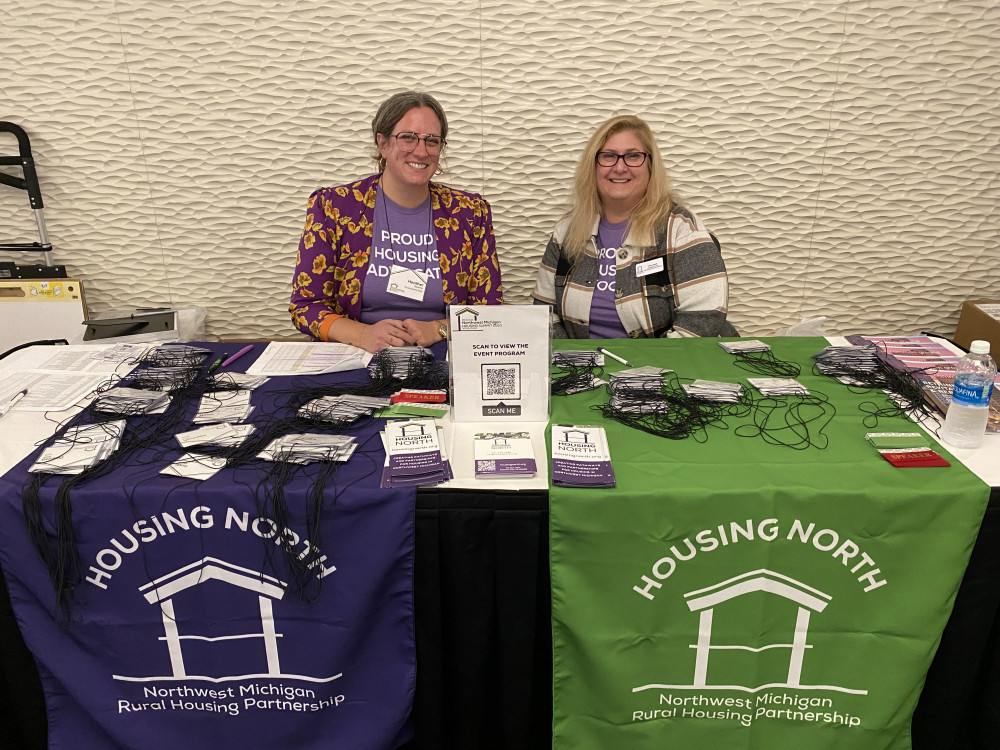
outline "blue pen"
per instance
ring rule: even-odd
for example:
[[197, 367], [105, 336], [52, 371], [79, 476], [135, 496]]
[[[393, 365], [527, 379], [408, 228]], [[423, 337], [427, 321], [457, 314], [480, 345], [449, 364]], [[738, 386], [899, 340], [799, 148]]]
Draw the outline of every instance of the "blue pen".
[[221, 363], [221, 367], [226, 367], [245, 354], [249, 352], [253, 349], [253, 345], [247, 345]]

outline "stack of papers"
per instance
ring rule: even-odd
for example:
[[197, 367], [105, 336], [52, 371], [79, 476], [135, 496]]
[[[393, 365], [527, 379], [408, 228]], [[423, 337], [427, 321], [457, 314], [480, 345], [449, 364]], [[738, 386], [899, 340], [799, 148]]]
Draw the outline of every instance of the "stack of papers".
[[437, 484], [453, 478], [451, 467], [442, 448], [443, 442], [436, 423], [431, 418], [388, 422], [382, 434], [386, 452], [386, 458], [380, 487], [399, 487]]
[[720, 347], [731, 354], [770, 351], [770, 346], [767, 344], [758, 340], [740, 340], [742, 341], [724, 342], [719, 342]]
[[436, 389], [412, 389], [399, 390], [390, 397], [391, 403], [443, 403], [447, 401], [447, 394], [444, 390]]
[[798, 395], [809, 395], [809, 390], [794, 378], [748, 378], [746, 381], [756, 388], [762, 395], [769, 396]]
[[477, 433], [474, 438], [475, 478], [513, 478], [534, 476], [537, 470], [530, 433], [526, 431], [510, 432]]
[[340, 425], [350, 424], [362, 416], [371, 416], [375, 410], [389, 405], [390, 401], [386, 398], [372, 397], [345, 394], [337, 396], [325, 396], [309, 402], [299, 409], [298, 416], [309, 419]]
[[706, 400], [730, 403], [738, 403], [744, 390], [741, 384], [697, 379], [690, 384], [681, 385], [683, 389], [688, 396]]
[[251, 392], [243, 390], [235, 391], [221, 391], [203, 396], [200, 401], [198, 411], [192, 420], [196, 424], [207, 424], [225, 422], [234, 422], [238, 423], [247, 421], [253, 408], [250, 403]]
[[324, 461], [346, 462], [352, 456], [357, 446], [353, 436], [306, 433], [288, 434], [274, 440], [262, 451], [258, 454], [259, 458], [274, 461], [285, 461], [302, 464]]
[[95, 411], [100, 413], [124, 415], [156, 414], [163, 413], [169, 405], [170, 399], [169, 393], [124, 387], [117, 387], [98, 396], [93, 402], [92, 407]]
[[49, 447], [45, 448], [37, 460], [28, 471], [35, 473], [77, 474], [105, 459], [117, 449], [126, 424], [124, 419], [107, 422], [71, 427]]
[[604, 428], [596, 426], [562, 425], [553, 425], [551, 438], [552, 450], [552, 483], [557, 486], [586, 488], [590, 487], [605, 488], [615, 486], [615, 478]]

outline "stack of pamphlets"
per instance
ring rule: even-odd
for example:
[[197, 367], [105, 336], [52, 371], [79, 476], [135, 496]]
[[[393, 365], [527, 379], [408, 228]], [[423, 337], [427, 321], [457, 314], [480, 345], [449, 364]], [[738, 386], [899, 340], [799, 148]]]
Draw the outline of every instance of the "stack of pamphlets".
[[50, 446], [44, 449], [39, 457], [28, 471], [36, 473], [77, 474], [107, 458], [117, 449], [126, 424], [125, 419], [71, 427]]
[[337, 396], [326, 396], [312, 400], [299, 409], [298, 416], [319, 421], [342, 425], [350, 424], [363, 416], [371, 416], [376, 410], [389, 405], [390, 401], [386, 398], [345, 394]]
[[767, 344], [758, 340], [745, 340], [725, 342], [719, 342], [719, 346], [729, 353], [732, 354], [770, 351], [771, 347]]
[[93, 411], [101, 413], [127, 416], [145, 414], [159, 414], [164, 412], [170, 403], [170, 394], [162, 391], [155, 391], [124, 387], [116, 387], [96, 397], [92, 404]]
[[449, 404], [439, 403], [420, 403], [398, 402], [379, 409], [374, 415], [378, 418], [403, 419], [421, 418], [426, 417], [437, 419], [446, 416], [450, 408]]
[[302, 464], [324, 461], [346, 462], [351, 456], [357, 447], [353, 436], [302, 433], [298, 434], [287, 434], [274, 440], [262, 451], [258, 454], [259, 458], [274, 461], [285, 461]]
[[241, 390], [234, 391], [220, 391], [202, 396], [198, 410], [193, 419], [194, 424], [206, 424], [224, 422], [234, 422], [238, 423], [248, 421], [253, 408], [250, 403], [251, 391]]
[[743, 393], [742, 384], [698, 379], [689, 384], [683, 384], [682, 387], [686, 394], [692, 397], [712, 401], [731, 403], [738, 403]]
[[501, 432], [477, 433], [474, 438], [474, 458], [476, 478], [513, 478], [534, 476], [537, 470], [530, 433], [525, 430], [515, 432]]
[[607, 488], [615, 486], [615, 477], [604, 428], [597, 426], [565, 425], [552, 425], [551, 441], [552, 447], [552, 482], [555, 486], [587, 488]]
[[442, 435], [434, 419], [415, 419], [388, 422], [382, 436], [386, 452], [386, 458], [380, 487], [400, 487], [437, 484], [453, 478], [451, 467], [443, 448]]
[[754, 386], [763, 396], [805, 395], [809, 395], [809, 390], [794, 378], [748, 378], [747, 382]]

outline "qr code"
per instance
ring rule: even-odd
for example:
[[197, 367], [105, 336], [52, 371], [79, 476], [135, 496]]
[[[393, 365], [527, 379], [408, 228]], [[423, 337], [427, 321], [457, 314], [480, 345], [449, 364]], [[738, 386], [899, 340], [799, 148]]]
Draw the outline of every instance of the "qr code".
[[488, 364], [482, 365], [482, 377], [483, 399], [520, 399], [520, 363], [510, 365]]
[[492, 460], [480, 460], [476, 462], [476, 471], [480, 473], [491, 473], [496, 471], [496, 461]]

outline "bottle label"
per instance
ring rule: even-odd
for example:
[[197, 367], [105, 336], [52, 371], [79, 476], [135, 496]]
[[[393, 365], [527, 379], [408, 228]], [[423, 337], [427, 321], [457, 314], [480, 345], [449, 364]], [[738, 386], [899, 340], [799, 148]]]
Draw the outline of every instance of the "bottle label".
[[954, 402], [966, 406], [980, 407], [989, 405], [993, 382], [988, 382], [984, 384], [966, 381], [956, 380], [954, 386], [952, 398]]

